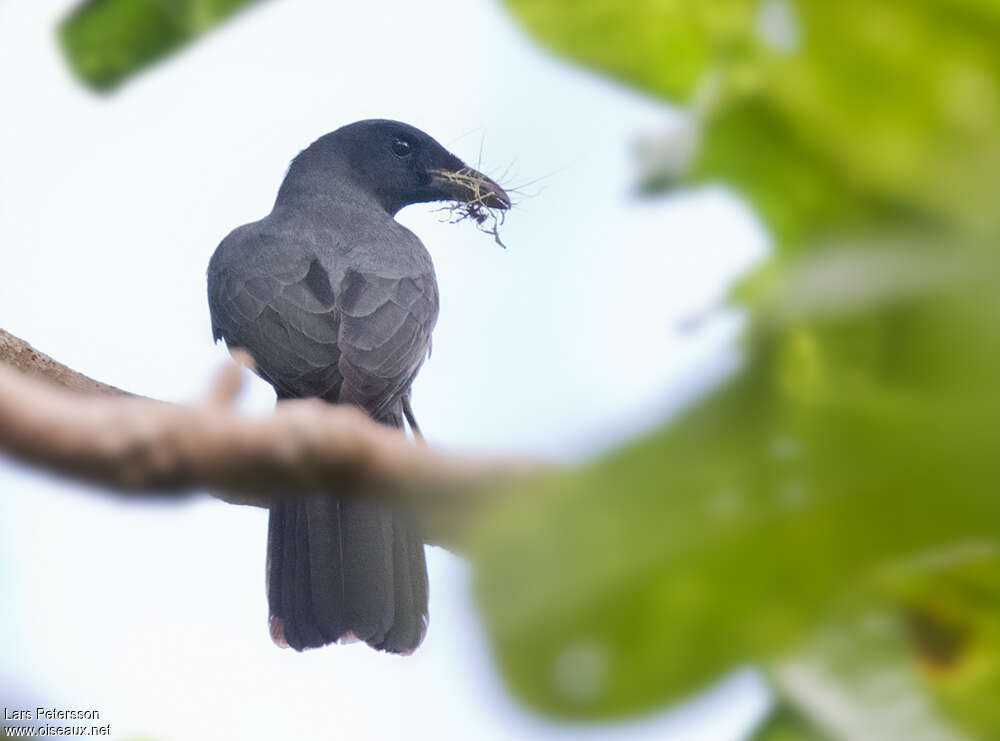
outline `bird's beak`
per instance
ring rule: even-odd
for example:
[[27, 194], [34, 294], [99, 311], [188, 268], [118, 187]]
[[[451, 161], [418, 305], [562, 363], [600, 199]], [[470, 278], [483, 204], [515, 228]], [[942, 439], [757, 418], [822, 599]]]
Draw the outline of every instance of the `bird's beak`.
[[435, 170], [431, 172], [433, 188], [442, 195], [442, 200], [452, 200], [492, 208], [506, 210], [511, 207], [511, 201], [506, 192], [496, 183], [486, 176], [470, 167], [464, 166], [456, 170]]

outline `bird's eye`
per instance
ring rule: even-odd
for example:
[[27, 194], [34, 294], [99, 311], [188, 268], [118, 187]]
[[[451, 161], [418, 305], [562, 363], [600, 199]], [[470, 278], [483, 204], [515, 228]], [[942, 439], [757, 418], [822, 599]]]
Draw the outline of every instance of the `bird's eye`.
[[392, 142], [392, 150], [394, 154], [400, 157], [407, 157], [411, 152], [411, 147], [410, 143], [402, 139], [398, 138]]

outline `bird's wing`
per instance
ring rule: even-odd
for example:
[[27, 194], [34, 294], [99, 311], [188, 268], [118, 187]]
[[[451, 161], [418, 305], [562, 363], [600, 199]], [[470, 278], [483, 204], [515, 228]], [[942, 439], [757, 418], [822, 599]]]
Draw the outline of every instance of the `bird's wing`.
[[389, 277], [376, 270], [353, 269], [347, 272], [341, 285], [337, 303], [340, 315], [339, 336], [339, 367], [343, 382], [339, 400], [360, 405], [377, 419], [398, 402], [408, 389], [428, 352], [438, 309], [437, 285], [432, 271], [422, 271], [397, 277]]
[[209, 272], [209, 300], [215, 339], [224, 338], [230, 348], [242, 348], [249, 352], [257, 365], [257, 372], [272, 384], [281, 397], [317, 396], [336, 398], [340, 385], [338, 337], [339, 323], [335, 297], [328, 273], [314, 256], [303, 253], [301, 259], [282, 259], [280, 269], [276, 270], [266, 245], [258, 241], [250, 249], [258, 250], [254, 256], [242, 255], [239, 269], [228, 269], [221, 245], [219, 261], [214, 259]]

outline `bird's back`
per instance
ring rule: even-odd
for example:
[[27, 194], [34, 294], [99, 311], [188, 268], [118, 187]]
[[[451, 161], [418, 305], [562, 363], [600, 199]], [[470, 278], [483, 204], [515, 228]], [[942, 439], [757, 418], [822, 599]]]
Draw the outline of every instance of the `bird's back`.
[[[405, 394], [428, 350], [438, 308], [437, 285], [430, 256], [417, 237], [389, 217], [380, 218], [350, 204], [329, 203], [322, 209], [277, 209], [263, 220], [237, 228], [220, 243], [208, 267], [208, 287], [214, 337], [251, 353], [260, 374], [284, 397], [317, 397], [356, 404], [376, 414], [389, 408]], [[345, 372], [351, 382], [343, 388]]]

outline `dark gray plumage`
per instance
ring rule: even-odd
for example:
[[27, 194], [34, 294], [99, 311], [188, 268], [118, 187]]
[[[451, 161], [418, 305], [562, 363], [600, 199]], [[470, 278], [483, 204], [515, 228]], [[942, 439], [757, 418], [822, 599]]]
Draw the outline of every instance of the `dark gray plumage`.
[[[262, 220], [235, 229], [217, 248], [208, 268], [208, 291], [214, 337], [252, 354], [259, 374], [273, 385], [280, 399], [311, 397], [358, 406], [382, 424], [401, 428], [408, 409], [410, 386], [428, 352], [438, 311], [438, 290], [430, 256], [418, 238], [392, 218], [406, 204], [437, 200], [452, 200], [505, 209], [511, 205], [502, 188], [465, 165], [426, 134], [404, 123], [371, 119], [346, 126], [319, 139], [292, 161], [271, 213]], [[428, 589], [422, 539], [405, 513], [391, 511], [364, 498], [338, 497], [325, 493], [300, 498], [278, 497], [270, 510], [268, 545], [268, 596], [273, 640], [300, 650], [356, 637], [381, 650], [408, 654], [420, 644], [426, 629]]]

